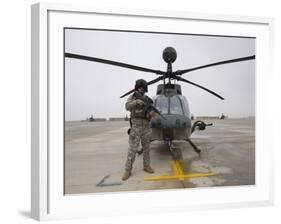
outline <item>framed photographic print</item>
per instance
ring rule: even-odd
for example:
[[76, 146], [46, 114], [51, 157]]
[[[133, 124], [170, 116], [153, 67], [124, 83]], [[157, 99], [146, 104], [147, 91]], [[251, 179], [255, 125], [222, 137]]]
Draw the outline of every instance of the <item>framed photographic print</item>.
[[267, 106], [270, 92], [272, 35], [273, 19], [180, 12], [110, 10], [85, 7], [40, 3], [32, 6], [32, 201], [32, 217], [41, 220], [60, 218], [92, 217], [153, 212], [182, 211], [193, 209], [270, 205], [273, 199], [272, 180], [272, 150], [269, 132], [262, 132], [270, 126], [270, 110]]

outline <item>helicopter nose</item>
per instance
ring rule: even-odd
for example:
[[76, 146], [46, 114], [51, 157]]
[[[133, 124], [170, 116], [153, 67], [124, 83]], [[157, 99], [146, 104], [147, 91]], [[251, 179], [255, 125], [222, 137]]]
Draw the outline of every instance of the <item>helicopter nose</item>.
[[177, 56], [177, 54], [176, 50], [172, 47], [168, 47], [164, 49], [163, 54], [162, 56], [165, 62], [168, 63], [172, 63], [176, 60]]
[[154, 128], [191, 128], [191, 121], [185, 117], [183, 116], [178, 115], [178, 116], [173, 115], [169, 116], [170, 115], [165, 115], [166, 120], [164, 120], [160, 117], [156, 117], [151, 120], [151, 127]]

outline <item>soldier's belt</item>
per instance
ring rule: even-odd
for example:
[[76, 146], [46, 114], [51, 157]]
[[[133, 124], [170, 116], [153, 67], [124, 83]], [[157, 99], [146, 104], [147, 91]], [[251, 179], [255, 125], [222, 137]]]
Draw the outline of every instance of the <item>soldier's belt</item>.
[[131, 119], [133, 123], [148, 123], [150, 122], [146, 119], [148, 118], [138, 117], [132, 117]]
[[147, 120], [147, 118], [143, 116], [133, 116], [132, 119], [143, 119]]

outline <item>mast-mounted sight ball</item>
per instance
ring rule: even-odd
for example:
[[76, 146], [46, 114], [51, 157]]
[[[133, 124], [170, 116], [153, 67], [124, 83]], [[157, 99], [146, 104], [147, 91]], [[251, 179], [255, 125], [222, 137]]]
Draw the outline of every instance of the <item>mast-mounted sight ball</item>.
[[163, 52], [163, 55], [162, 56], [165, 62], [168, 63], [172, 63], [176, 60], [177, 56], [176, 50], [172, 47], [166, 47]]

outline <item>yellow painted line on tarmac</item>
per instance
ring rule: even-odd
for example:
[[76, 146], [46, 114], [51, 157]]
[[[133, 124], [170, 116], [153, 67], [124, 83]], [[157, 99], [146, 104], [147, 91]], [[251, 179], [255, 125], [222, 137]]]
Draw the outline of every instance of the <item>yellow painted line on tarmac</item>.
[[172, 162], [172, 168], [175, 175], [165, 175], [159, 176], [145, 177], [144, 180], [149, 181], [154, 181], [169, 180], [173, 180], [184, 181], [185, 179], [199, 177], [204, 177], [214, 175], [212, 172], [204, 173], [192, 173], [184, 174], [183, 170], [179, 162], [180, 161], [174, 160]]
[[176, 175], [179, 179], [180, 180], [184, 181], [183, 180], [185, 179], [181, 176], [184, 176], [184, 173], [180, 164], [177, 160], [173, 160], [172, 162], [172, 166], [174, 170]]
[[172, 166], [173, 172], [176, 174], [174, 175], [179, 175], [179, 173], [178, 169], [174, 160], [172, 162]]

